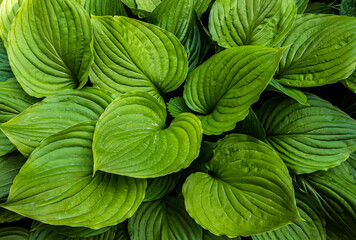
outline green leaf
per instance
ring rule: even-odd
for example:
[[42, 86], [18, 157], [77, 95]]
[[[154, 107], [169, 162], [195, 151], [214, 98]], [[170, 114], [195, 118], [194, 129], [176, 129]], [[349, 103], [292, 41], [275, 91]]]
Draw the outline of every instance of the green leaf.
[[202, 240], [202, 230], [200, 226], [195, 223], [193, 219], [191, 219], [185, 209], [183, 200], [176, 197], [165, 197], [167, 198], [152, 202], [143, 203], [137, 211], [129, 221], [128, 227], [131, 240], [165, 240], [169, 239], [190, 240]]
[[248, 115], [250, 106], [258, 100], [261, 94], [268, 84], [276, 70], [282, 54], [283, 49], [278, 49], [255, 46], [245, 46], [228, 49], [216, 54], [198, 67], [190, 74], [184, 88], [184, 98], [187, 105], [190, 109], [198, 113], [204, 129], [204, 134], [209, 135], [217, 135], [235, 128], [237, 122], [241, 121]]
[[132, 91], [141, 91], [150, 92], [153, 96], [158, 96], [162, 93], [168, 93], [178, 88], [184, 81], [187, 75], [188, 67], [188, 62], [186, 54], [183, 47], [177, 38], [171, 33], [156, 26], [133, 19], [121, 16], [119, 17], [92, 17], [92, 22], [94, 30], [94, 51], [95, 58], [90, 75], [90, 79], [94, 86], [102, 88], [109, 91], [123, 94]]
[[256, 235], [252, 236], [252, 240], [291, 240], [289, 239], [298, 240], [326, 240], [326, 229], [325, 227], [326, 223], [324, 215], [320, 206], [317, 200], [313, 197], [299, 190], [295, 191], [298, 210], [300, 216], [305, 220], [298, 220], [286, 226], [280, 228], [274, 231], [267, 232], [260, 235]]
[[121, 0], [122, 2], [123, 3], [130, 8], [134, 9], [138, 8], [137, 7], [135, 0]]
[[9, 33], [8, 52], [9, 60], [14, 74], [23, 88], [29, 95], [37, 97], [43, 97], [52, 95], [62, 90], [67, 89], [82, 88], [88, 80], [88, 76], [91, 65], [93, 61], [92, 37], [92, 33], [89, 16], [81, 6], [77, 2], [70, 0], [27, 0], [23, 4], [16, 17]]
[[28, 240], [29, 238], [29, 233], [27, 229], [20, 227], [8, 227], [0, 229], [0, 240]]
[[204, 230], [203, 233], [203, 240], [241, 240], [241, 237], [231, 238], [224, 236], [217, 236], [206, 230]]
[[264, 141], [266, 138], [266, 133], [262, 125], [258, 119], [251, 107], [249, 110], [249, 113], [247, 117], [237, 125], [236, 132], [239, 133], [249, 135], [254, 137], [260, 140]]
[[183, 185], [183, 193], [187, 211], [196, 222], [216, 235], [226, 235], [230, 237], [243, 236], [249, 236], [278, 228], [300, 218], [296, 206], [291, 178], [285, 165], [275, 152], [266, 144], [250, 136], [238, 134], [231, 134], [220, 140], [214, 151], [214, 157], [206, 164], [210, 172], [206, 173], [199, 172], [192, 174]]
[[157, 178], [153, 178], [147, 179], [147, 187], [145, 197], [143, 201], [143, 202], [154, 201], [160, 199], [171, 192], [175, 187], [180, 179], [181, 173], [179, 172], [177, 173], [176, 173]]
[[[4, 82], [0, 82], [0, 124], [4, 123], [15, 117], [30, 106], [38, 101], [38, 100], [26, 94], [18, 83], [15, 78], [11, 78]], [[14, 150], [15, 148], [14, 146], [2, 131], [0, 131], [0, 157]]]
[[356, 70], [352, 75], [348, 76], [350, 77], [345, 80], [341, 82], [349, 89], [355, 93], [356, 93]]
[[309, 104], [307, 101], [307, 96], [299, 89], [288, 87], [284, 86], [277, 81], [276, 80], [272, 80], [267, 88], [267, 90], [269, 90], [279, 92], [284, 94], [294, 99], [300, 103], [304, 105], [309, 106]]
[[43, 229], [39, 230], [33, 231], [30, 233], [29, 239], [28, 237], [27, 240], [67, 240], [67, 237], [63, 235], [61, 235], [52, 231], [48, 229]]
[[291, 171], [297, 174], [310, 173], [320, 170], [325, 170], [337, 166], [348, 158], [350, 154], [356, 150], [356, 121], [343, 112], [326, 101], [316, 96], [308, 94], [308, 101], [311, 106], [305, 106], [298, 103], [291, 99], [283, 97], [275, 97], [266, 102], [256, 113], [265, 129], [267, 136], [267, 141], [279, 154]]
[[132, 178], [104, 173], [97, 173], [93, 176], [92, 140], [95, 122], [86, 122], [53, 135], [43, 141], [31, 155], [16, 177], [10, 191], [8, 202], [2, 207], [47, 224], [86, 227], [94, 229], [115, 225], [131, 217], [143, 200], [146, 187], [146, 180]]
[[348, 169], [350, 173], [356, 182], [356, 152], [352, 153], [354, 154], [351, 154], [348, 160], [343, 163], [345, 164]]
[[[57, 95], [51, 96], [28, 108], [23, 112], [0, 126], [1, 129], [21, 153], [27, 157], [38, 146], [41, 141], [51, 135], [82, 122], [89, 121], [97, 121], [99, 117], [114, 98], [106, 92], [101, 90], [88, 87], [81, 90], [66, 90]], [[59, 117], [61, 121], [57, 121]]]
[[194, 2], [194, 8], [196, 12], [198, 17], [200, 18], [206, 11], [208, 9], [210, 4], [211, 4], [212, 0], [193, 0]]
[[24, 218], [24, 217], [18, 214], [7, 210], [0, 207], [0, 224], [3, 223], [10, 223], [16, 221], [18, 221]]
[[292, 29], [284, 40], [279, 44], [282, 46], [287, 46], [291, 45], [284, 53], [275, 77], [283, 85], [295, 87], [315, 87], [337, 82], [346, 78], [355, 71], [356, 61], [356, 18], [351, 17], [327, 15], [315, 14], [303, 14], [298, 17]]
[[11, 25], [19, 9], [23, 2], [23, 0], [5, 0], [1, 3], [0, 10], [0, 34], [1, 38], [3, 41], [5, 48], [7, 48], [8, 36], [8, 34], [10, 30]]
[[305, 13], [325, 14], [332, 14], [332, 9], [330, 4], [323, 2], [310, 2], [307, 6]]
[[304, 13], [304, 12], [306, 9], [308, 5], [309, 1], [310, 0], [295, 0], [297, 8], [297, 13], [300, 14]]
[[114, 240], [130, 240], [129, 234], [128, 233], [128, 229], [126, 224], [122, 223], [122, 224], [117, 225], [117, 229]]
[[146, 12], [151, 12], [163, 1], [161, 0], [135, 0], [137, 5], [137, 8], [141, 10], [148, 11]]
[[221, 47], [227, 48], [245, 45], [257, 45], [273, 47], [286, 35], [292, 26], [296, 17], [297, 9], [296, 10], [295, 0], [265, 0], [251, 1], [229, 0], [217, 0], [214, 4], [211, 10], [209, 20], [209, 29], [214, 41], [215, 39]]
[[337, 167], [330, 169], [327, 171], [321, 171], [314, 173], [300, 176], [298, 180], [306, 189], [309, 193], [317, 198], [323, 209], [326, 216], [326, 225], [328, 240], [330, 235], [334, 235], [338, 237], [329, 239], [353, 239], [356, 234], [356, 188], [356, 182], [345, 163], [344, 163]]
[[121, 0], [81, 0], [81, 4], [89, 14], [90, 15], [102, 16], [109, 15], [113, 16], [118, 15], [125, 16], [127, 15], [124, 8], [122, 3]]
[[0, 157], [0, 202], [7, 199], [8, 193], [9, 195], [10, 188], [16, 175], [17, 175], [20, 169], [25, 162], [26, 160], [20, 153], [16, 152]]
[[340, 13], [341, 15], [354, 16], [356, 17], [356, 1], [354, 0], [342, 0], [341, 5]]
[[95, 130], [93, 146], [94, 156], [94, 172], [100, 170], [106, 172], [127, 176], [141, 178], [152, 178], [167, 175], [188, 167], [198, 156], [202, 139], [202, 128], [199, 119], [191, 113], [185, 113], [181, 114], [174, 119], [169, 127], [165, 127], [167, 115], [165, 104], [146, 92], [130, 92], [114, 100], [108, 107], [99, 119]]
[[175, 97], [170, 99], [167, 105], [168, 110], [172, 117], [176, 117], [180, 114], [182, 113], [189, 112], [190, 111], [185, 102], [183, 98], [184, 97]]
[[[8, 80], [8, 79], [13, 77], [14, 76], [10, 67], [8, 58], [6, 49], [1, 39], [0, 41], [0, 82], [3, 81]], [[0, 10], [1, 12], [1, 8], [0, 6]], [[0, 18], [1, 20], [1, 16]], [[1, 21], [0, 23], [1, 25]]]

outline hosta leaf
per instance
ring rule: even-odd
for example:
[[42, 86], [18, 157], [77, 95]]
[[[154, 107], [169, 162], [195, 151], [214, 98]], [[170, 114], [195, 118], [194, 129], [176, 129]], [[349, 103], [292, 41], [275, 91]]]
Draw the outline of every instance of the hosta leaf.
[[[11, 78], [4, 82], [0, 82], [0, 124], [4, 123], [8, 121], [16, 116], [29, 107], [33, 104], [37, 102], [38, 100], [26, 94], [18, 83], [15, 78]], [[14, 150], [15, 148], [14, 146], [2, 131], [0, 131], [0, 157]]]
[[297, 174], [310, 173], [320, 170], [325, 170], [337, 166], [348, 158], [351, 153], [356, 150], [356, 121], [343, 112], [326, 101], [314, 95], [308, 95], [308, 103], [312, 106], [305, 106], [298, 103], [291, 99], [283, 97], [276, 97], [266, 102], [256, 113], [265, 129], [267, 136], [267, 141], [279, 154], [291, 171]]
[[47, 224], [86, 227], [96, 229], [118, 224], [131, 216], [143, 200], [147, 180], [130, 178], [101, 172], [93, 175], [92, 139], [94, 130], [95, 122], [87, 122], [75, 126], [53, 135], [43, 141], [31, 155], [16, 177], [10, 191], [8, 202], [2, 207]]
[[325, 14], [332, 14], [332, 9], [330, 4], [323, 2], [312, 2], [308, 3], [307, 7], [304, 13], [308, 13]]
[[152, 12], [161, 2], [163, 0], [135, 0], [138, 9], [143, 10], [148, 12]]
[[211, 10], [209, 20], [209, 30], [212, 36], [213, 40], [217, 41], [220, 46], [226, 48], [247, 45], [255, 45], [268, 46], [272, 47], [278, 43], [291, 28], [296, 17], [297, 10], [294, 0], [257, 0], [251, 1], [229, 0], [217, 0], [214, 4]]
[[27, 93], [32, 96], [41, 97], [52, 95], [64, 89], [82, 88], [87, 83], [90, 67], [93, 61], [92, 44], [92, 33], [89, 16], [81, 6], [77, 2], [70, 0], [27, 0], [23, 4], [16, 17], [9, 33], [8, 51], [9, 61], [15, 76]]
[[299, 182], [304, 186], [308, 192], [316, 197], [320, 202], [326, 216], [326, 226], [328, 238], [330, 234], [335, 235], [340, 239], [353, 239], [356, 234], [356, 188], [356, 183], [345, 163], [344, 163], [337, 167], [330, 169], [327, 171], [321, 171], [311, 174], [303, 175], [299, 178]]
[[354, 0], [342, 0], [340, 12], [341, 15], [354, 16], [356, 17], [356, 1]]
[[149, 92], [156, 96], [162, 93], [166, 93], [175, 90], [182, 84], [186, 77], [188, 64], [187, 57], [183, 47], [177, 38], [172, 34], [156, 26], [133, 19], [121, 16], [119, 17], [92, 17], [92, 22], [94, 30], [94, 50], [95, 60], [90, 73], [90, 79], [94, 86], [106, 89], [112, 92], [124, 93], [136, 90], [141, 91]]
[[283, 46], [287, 46], [291, 45], [284, 53], [276, 74], [276, 80], [285, 85], [295, 87], [311, 87], [320, 86], [336, 82], [345, 79], [355, 71], [356, 61], [356, 18], [350, 17], [329, 15], [313, 14], [304, 14], [299, 16], [288, 35], [280, 44]]
[[356, 70], [352, 75], [348, 76], [350, 77], [345, 80], [341, 82], [348, 88], [355, 93], [356, 93]]
[[179, 172], [177, 173], [176, 173], [157, 178], [155, 178], [147, 179], [147, 187], [144, 202], [152, 201], [160, 199], [169, 193], [174, 189], [178, 182], [180, 178], [181, 173]]
[[193, 0], [194, 2], [194, 8], [199, 18], [200, 17], [201, 17], [206, 10], [208, 9], [210, 4], [211, 4], [212, 0]]
[[185, 205], [188, 212], [199, 224], [216, 235], [226, 235], [230, 237], [235, 237], [239, 235], [248, 236], [275, 229], [300, 218], [298, 214], [293, 192], [292, 180], [284, 163], [268, 145], [250, 136], [238, 134], [232, 134], [219, 141], [214, 153], [214, 157], [207, 163], [208, 173], [197, 172], [189, 176], [183, 186], [183, 193], [185, 200]]
[[256, 235], [252, 236], [252, 239], [257, 240], [276, 240], [274, 239], [283, 240], [307, 240], [325, 240], [326, 238], [325, 218], [319, 205], [318, 201], [311, 196], [299, 190], [295, 190], [298, 210], [301, 217], [305, 220], [298, 220], [288, 225], [282, 227], [274, 231], [267, 232], [260, 235]]
[[57, 95], [46, 98], [40, 102], [33, 105], [20, 114], [4, 124], [1, 125], [1, 129], [16, 147], [24, 156], [28, 156], [39, 144], [42, 140], [51, 135], [79, 123], [87, 121], [96, 121], [111, 101], [113, 100], [111, 95], [101, 90], [92, 88], [85, 88], [81, 90], [66, 90]]
[[100, 118], [98, 122], [95, 130], [93, 146], [94, 154], [94, 171], [100, 170], [106, 172], [133, 177], [142, 178], [152, 178], [167, 175], [188, 167], [194, 159], [196, 159], [199, 153], [202, 137], [202, 131], [201, 124], [198, 118], [190, 113], [184, 113], [175, 118], [169, 127], [165, 127], [167, 114], [164, 103], [158, 100], [148, 93], [142, 92], [130, 92], [118, 98], [111, 103]]
[[[37, 230], [43, 230], [47, 229], [62, 235], [70, 237], [74, 237], [79, 238], [79, 237], [84, 238], [92, 237], [94, 236], [101, 235], [106, 232], [113, 229], [111, 228], [113, 227], [105, 227], [100, 229], [94, 230], [89, 228], [79, 227], [60, 226], [56, 226], [42, 223], [38, 222], [34, 222], [37, 223], [32, 225], [32, 231]], [[116, 228], [114, 228], [114, 231], [116, 231]]]
[[93, 15], [102, 16], [109, 15], [113, 16], [118, 15], [126, 16], [127, 15], [124, 8], [122, 3], [121, 0], [81, 0], [82, 5], [89, 14], [89, 15]]
[[203, 239], [201, 240], [241, 240], [241, 238], [239, 237], [234, 238], [230, 238], [225, 236], [217, 236], [206, 230], [204, 230], [203, 233]]
[[272, 77], [277, 67], [282, 54], [283, 49], [278, 49], [255, 46], [245, 46], [228, 49], [216, 54], [198, 67], [190, 74], [184, 89], [184, 98], [189, 108], [198, 113], [204, 129], [204, 134], [209, 135], [217, 135], [235, 128], [237, 122], [243, 120], [248, 114], [250, 106], [258, 100], [261, 93], [265, 89]]
[[202, 230], [200, 226], [195, 223], [193, 219], [191, 219], [185, 209], [183, 200], [176, 197], [168, 197], [152, 202], [143, 203], [137, 211], [129, 221], [128, 227], [131, 240], [164, 240], [168, 239], [181, 240], [202, 240]]
[[267, 88], [267, 90], [276, 91], [276, 92], [280, 92], [294, 99], [300, 103], [304, 105], [309, 106], [308, 102], [307, 101], [307, 97], [301, 90], [294, 88], [288, 87], [281, 85], [278, 81], [274, 80], [272, 80]]
[[9, 191], [15, 177], [24, 163], [26, 159], [19, 153], [15, 152], [10, 154], [0, 157], [0, 202], [1, 202], [7, 199], [7, 195], [9, 194]]
[[0, 240], [28, 240], [29, 238], [29, 232], [27, 229], [20, 227], [8, 227], [0, 229]]
[[5, 0], [1, 3], [0, 10], [0, 35], [3, 41], [5, 47], [7, 48], [8, 34], [10, 30], [11, 25], [20, 7], [23, 2], [23, 0]]
[[48, 229], [39, 229], [41, 230], [32, 231], [30, 234], [29, 238], [26, 239], [30, 240], [67, 240], [67, 237], [63, 235], [61, 235], [52, 231]]
[[189, 112], [189, 109], [186, 104], [183, 98], [181, 97], [175, 97], [171, 99], [170, 100], [167, 105], [168, 110], [172, 117], [176, 117], [180, 114], [185, 112]]
[[348, 160], [344, 162], [344, 163], [348, 169], [350, 173], [355, 180], [356, 182], [356, 152], [352, 153], [354, 154], [351, 154]]
[[123, 3], [130, 8], [134, 8], [133, 9], [137, 8], [137, 6], [135, 0], [121, 0], [122, 2]]
[[302, 14], [306, 9], [308, 5], [309, 1], [310, 0], [295, 0], [297, 8], [297, 12], [298, 14]]
[[122, 224], [117, 225], [117, 229], [114, 240], [130, 240], [130, 237], [129, 237], [127, 225], [122, 223]]
[[[1, 39], [0, 42], [0, 82], [3, 81], [8, 80], [8, 79], [13, 77], [14, 76], [10, 67], [6, 49]], [[0, 9], [0, 15], [1, 13], [1, 7]], [[1, 20], [1, 15], [0, 18]]]
[[3, 223], [10, 223], [16, 221], [18, 221], [24, 218], [24, 217], [18, 214], [13, 212], [0, 207], [0, 224]]
[[260, 140], [264, 141], [266, 138], [266, 133], [262, 125], [258, 119], [256, 115], [252, 109], [250, 108], [248, 116], [241, 122], [237, 125], [236, 132], [239, 133], [249, 135], [254, 137]]

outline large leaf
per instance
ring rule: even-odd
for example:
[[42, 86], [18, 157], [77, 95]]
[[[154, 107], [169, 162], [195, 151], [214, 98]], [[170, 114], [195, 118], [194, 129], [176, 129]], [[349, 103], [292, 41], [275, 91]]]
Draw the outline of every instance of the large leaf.
[[157, 178], [153, 178], [147, 179], [147, 187], [144, 202], [153, 201], [160, 199], [171, 192], [176, 186], [180, 178], [181, 174], [179, 171], [178, 173], [176, 173]]
[[1, 3], [0, 10], [0, 35], [3, 41], [6, 48], [7, 48], [8, 34], [10, 30], [11, 25], [20, 7], [23, 2], [23, 0], [5, 0]]
[[297, 8], [297, 12], [298, 14], [302, 14], [306, 9], [308, 5], [309, 1], [310, 0], [295, 0]]
[[113, 16], [118, 15], [126, 16], [126, 13], [122, 3], [121, 0], [81, 0], [82, 5], [90, 15], [94, 15], [101, 16], [109, 15]]
[[326, 238], [325, 218], [321, 208], [317, 200], [313, 197], [299, 190], [295, 190], [297, 203], [298, 211], [300, 215], [304, 220], [298, 220], [286, 226], [280, 228], [274, 231], [267, 232], [260, 235], [256, 235], [252, 236], [252, 239], [257, 240], [292, 240], [325, 240]]
[[9, 193], [9, 191], [15, 177], [24, 163], [26, 159], [19, 153], [16, 152], [0, 157], [0, 202], [6, 200]]
[[175, 90], [183, 83], [187, 75], [188, 62], [186, 54], [183, 47], [177, 38], [171, 33], [156, 26], [133, 19], [121, 16], [119, 17], [93, 17], [92, 20], [94, 31], [94, 40], [95, 58], [90, 75], [90, 79], [94, 86], [106, 89], [113, 92], [124, 93], [136, 90], [149, 92], [156, 96]]
[[340, 12], [341, 15], [355, 16], [356, 18], [356, 1], [354, 0], [342, 0]]
[[217, 41], [220, 46], [226, 48], [247, 45], [255, 45], [268, 46], [272, 47], [278, 43], [288, 32], [292, 26], [296, 17], [297, 9], [296, 10], [295, 0], [257, 0], [251, 1], [229, 0], [217, 0], [211, 9], [209, 21], [209, 29], [214, 41]]
[[[14, 76], [10, 67], [8, 58], [6, 49], [1, 39], [0, 42], [0, 82], [3, 81], [7, 80], [12, 77]], [[0, 18], [1, 20], [1, 16]], [[0, 9], [1, 10], [1, 7]], [[0, 13], [1, 15], [1, 12]]]
[[4, 124], [1, 125], [1, 129], [16, 147], [24, 156], [28, 156], [39, 144], [42, 140], [51, 135], [79, 123], [92, 120], [92, 121], [96, 121], [108, 105], [113, 100], [112, 96], [105, 92], [98, 89], [90, 88], [86, 88], [81, 90], [66, 90], [57, 95], [46, 98], [40, 102], [31, 106], [23, 112]]
[[29, 232], [27, 229], [20, 227], [8, 227], [0, 229], [0, 240], [28, 240], [29, 238]]
[[51, 136], [43, 141], [31, 155], [16, 177], [10, 191], [8, 202], [2, 207], [47, 224], [87, 227], [97, 229], [117, 224], [132, 216], [144, 198], [146, 180], [130, 178], [101, 172], [93, 175], [92, 139], [95, 126], [95, 122], [87, 122], [75, 126]]
[[237, 122], [242, 120], [248, 115], [250, 106], [258, 100], [261, 93], [266, 87], [274, 74], [282, 55], [283, 49], [278, 49], [255, 46], [244, 46], [225, 50], [215, 55], [195, 69], [189, 76], [184, 89], [184, 98], [189, 108], [198, 113], [204, 129], [204, 134], [209, 135], [217, 135], [235, 128]]
[[111, 103], [99, 119], [95, 130], [93, 146], [94, 154], [94, 171], [99, 170], [116, 174], [140, 178], [152, 178], [167, 175], [188, 167], [197, 157], [199, 153], [202, 137], [202, 128], [199, 119], [191, 113], [184, 113], [175, 118], [169, 127], [166, 127], [166, 122], [167, 114], [165, 104], [146, 92], [130, 92], [118, 98]]
[[76, 1], [68, 0], [27, 0], [23, 4], [16, 17], [9, 33], [8, 51], [9, 61], [15, 76], [27, 93], [32, 96], [41, 97], [52, 95], [64, 89], [82, 88], [88, 80], [88, 76], [91, 65], [93, 61], [92, 37], [92, 33], [89, 16], [83, 8]]
[[[16, 116], [29, 107], [33, 104], [37, 102], [38, 100], [26, 94], [18, 83], [15, 78], [11, 78], [4, 82], [0, 82], [0, 124], [4, 123], [8, 121]], [[15, 148], [14, 146], [2, 131], [0, 131], [0, 157], [14, 150]]]
[[131, 240], [165, 240], [169, 239], [176, 240], [202, 240], [202, 230], [200, 226], [195, 223], [193, 219], [191, 219], [185, 209], [183, 200], [176, 197], [165, 197], [167, 198], [152, 202], [143, 203], [137, 211], [129, 221], [129, 232]]
[[325, 170], [337, 166], [348, 158], [350, 154], [356, 150], [356, 121], [343, 112], [326, 101], [314, 95], [308, 95], [308, 103], [312, 106], [305, 106], [298, 103], [291, 99], [283, 97], [275, 97], [266, 102], [256, 113], [265, 129], [267, 136], [267, 141], [279, 154], [291, 171], [297, 174], [310, 173], [320, 170]]
[[297, 211], [293, 190], [292, 181], [287, 169], [283, 162], [275, 152], [266, 144], [250, 136], [238, 134], [232, 134], [219, 141], [214, 153], [214, 157], [207, 163], [208, 173], [198, 172], [189, 176], [183, 186], [183, 193], [185, 200], [185, 205], [188, 212], [199, 224], [216, 235], [226, 235], [230, 237], [243, 236], [249, 236], [278, 228], [300, 218]]
[[355, 71], [356, 61], [356, 18], [350, 17], [329, 15], [313, 14], [304, 14], [299, 16], [288, 35], [279, 45], [286, 46], [291, 45], [284, 53], [278, 70], [276, 74], [276, 80], [285, 85], [295, 87], [311, 87], [320, 86], [336, 82], [345, 79]]

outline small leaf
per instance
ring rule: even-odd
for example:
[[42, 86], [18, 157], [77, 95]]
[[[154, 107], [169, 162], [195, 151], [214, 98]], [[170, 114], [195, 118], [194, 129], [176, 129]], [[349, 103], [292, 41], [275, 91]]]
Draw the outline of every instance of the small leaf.
[[180, 114], [182, 113], [189, 112], [190, 111], [185, 102], [183, 98], [181, 97], [175, 97], [170, 99], [167, 105], [168, 110], [172, 117], [176, 117]]
[[29, 233], [27, 229], [20, 227], [8, 227], [0, 229], [0, 240], [28, 240], [29, 238]]
[[146, 92], [130, 92], [118, 98], [112, 102], [101, 116], [98, 122], [95, 130], [93, 147], [95, 171], [100, 170], [106, 172], [127, 176], [139, 178], [152, 178], [167, 175], [188, 167], [198, 156], [202, 139], [202, 131], [201, 124], [198, 118], [190, 113], [184, 113], [175, 118], [169, 127], [165, 126], [167, 114], [165, 104]]
[[343, 15], [352, 16], [356, 17], [356, 1], [354, 0], [342, 0], [341, 5], [340, 14]]
[[238, 124], [236, 130], [234, 130], [238, 133], [249, 135], [254, 137], [262, 141], [264, 141], [266, 138], [266, 133], [262, 125], [258, 119], [256, 115], [252, 109], [250, 108], [248, 116], [242, 121]]
[[152, 202], [143, 203], [134, 215], [129, 221], [128, 227], [131, 240], [165, 240], [170, 239], [193, 240], [202, 240], [202, 230], [200, 226], [195, 223], [193, 219], [190, 218], [184, 207], [184, 203], [182, 199], [175, 197], [168, 197]]
[[143, 201], [143, 202], [154, 201], [160, 199], [171, 192], [176, 186], [178, 182], [180, 179], [181, 173], [179, 172], [177, 173], [176, 173], [157, 178], [153, 178], [147, 179], [147, 187], [145, 197]]
[[267, 88], [267, 90], [270, 90], [282, 93], [294, 99], [300, 103], [304, 105], [309, 106], [308, 102], [307, 101], [307, 96], [299, 89], [288, 87], [281, 85], [278, 81], [274, 80], [272, 80]]
[[348, 158], [350, 154], [356, 150], [356, 121], [343, 112], [326, 101], [316, 96], [308, 94], [308, 103], [312, 106], [305, 106], [298, 103], [291, 99], [283, 97], [275, 97], [266, 102], [256, 113], [265, 129], [267, 136], [267, 141], [279, 154], [291, 171], [297, 174], [310, 173], [320, 170], [325, 170], [337, 166]]
[[88, 13], [90, 15], [102, 16], [109, 15], [113, 16], [118, 15], [125, 16], [127, 15], [124, 8], [122, 3], [121, 0], [81, 0], [81, 4], [85, 9]]
[[219, 141], [214, 153], [214, 157], [206, 164], [210, 172], [206, 173], [199, 172], [192, 174], [183, 185], [183, 193], [187, 211], [196, 222], [216, 235], [227, 235], [228, 237], [249, 236], [278, 228], [300, 218], [296, 206], [291, 178], [285, 165], [275, 152], [266, 144], [250, 136], [238, 134], [232, 134]]

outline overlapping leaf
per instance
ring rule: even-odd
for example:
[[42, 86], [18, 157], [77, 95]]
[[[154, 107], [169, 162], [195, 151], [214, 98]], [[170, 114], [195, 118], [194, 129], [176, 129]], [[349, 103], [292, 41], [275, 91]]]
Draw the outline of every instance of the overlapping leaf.
[[163, 0], [135, 0], [136, 4], [137, 4], [137, 8], [148, 12], [152, 12], [161, 2]]
[[208, 9], [210, 4], [211, 4], [212, 0], [193, 0], [194, 2], [194, 8], [199, 18], [200, 17], [201, 17], [206, 10]]
[[92, 33], [89, 16], [83, 8], [76, 1], [68, 0], [27, 0], [23, 4], [16, 17], [9, 33], [8, 51], [9, 61], [15, 76], [27, 93], [32, 96], [39, 97], [43, 97], [52, 95], [64, 89], [69, 89], [82, 88], [88, 80], [88, 76], [91, 65], [93, 61], [92, 37]]
[[0, 34], [1, 38], [3, 41], [5, 48], [7, 48], [8, 34], [10, 30], [11, 25], [19, 9], [23, 2], [23, 0], [5, 0], [1, 3], [0, 10]]
[[202, 240], [202, 228], [191, 219], [185, 209], [183, 200], [176, 197], [167, 197], [160, 200], [144, 203], [140, 207], [129, 221], [129, 232], [131, 240], [164, 240], [168, 239], [191, 240]]
[[24, 217], [18, 214], [0, 207], [0, 223], [10, 223], [16, 221], [18, 221], [24, 218]]
[[188, 212], [200, 225], [217, 235], [226, 235], [230, 237], [243, 236], [249, 236], [278, 228], [300, 218], [298, 214], [294, 197], [292, 182], [287, 169], [283, 162], [273, 150], [266, 144], [250, 136], [238, 134], [232, 134], [219, 141], [214, 153], [214, 157], [206, 164], [210, 172], [206, 173], [199, 172], [193, 174], [184, 182], [183, 193], [185, 200], [185, 205]]
[[8, 227], [0, 229], [0, 240], [10, 240], [14, 239], [19, 240], [28, 240], [29, 238], [29, 232], [27, 229], [20, 227]]
[[89, 15], [93, 15], [102, 16], [109, 15], [113, 16], [118, 15], [126, 16], [127, 15], [124, 8], [122, 3], [121, 0], [81, 0], [82, 5], [89, 14]]
[[175, 90], [182, 84], [186, 77], [188, 65], [187, 57], [183, 47], [177, 38], [171, 33], [156, 26], [125, 17], [93, 17], [92, 20], [94, 31], [94, 52], [95, 58], [90, 75], [90, 79], [94, 86], [102, 88], [113, 92], [124, 93], [136, 90], [148, 92], [155, 96]]
[[350, 76], [348, 76], [350, 77], [345, 80], [341, 82], [343, 83], [343, 84], [352, 91], [356, 93], [356, 71]]
[[234, 238], [230, 238], [226, 236], [217, 236], [206, 230], [204, 230], [203, 233], [203, 240], [241, 240], [241, 238], [239, 237]]
[[96, 121], [111, 101], [113, 100], [111, 95], [104, 91], [92, 88], [87, 88], [80, 90], [66, 90], [57, 95], [46, 98], [40, 102], [31, 106], [23, 112], [4, 124], [1, 125], [1, 129], [16, 147], [24, 156], [28, 156], [39, 144], [42, 140], [51, 135], [79, 123], [87, 121]]
[[70, 128], [47, 138], [41, 144], [31, 155], [16, 177], [10, 191], [8, 202], [2, 207], [42, 222], [54, 225], [80, 226], [95, 229], [118, 224], [131, 216], [143, 200], [147, 181], [143, 179], [137, 179], [103, 173], [97, 173], [93, 178], [92, 140], [95, 122], [87, 122]]
[[258, 100], [261, 93], [265, 89], [272, 77], [277, 67], [282, 54], [283, 49], [278, 49], [255, 46], [244, 46], [225, 50], [215, 55], [195, 69], [189, 76], [184, 89], [184, 98], [189, 108], [198, 113], [204, 129], [204, 134], [209, 135], [217, 135], [235, 128], [237, 122], [243, 120], [248, 114], [250, 106]]
[[288, 87], [284, 86], [277, 81], [276, 80], [272, 80], [267, 88], [267, 90], [276, 91], [276, 92], [280, 92], [294, 99], [300, 103], [304, 105], [309, 105], [307, 101], [307, 97], [300, 89]]
[[163, 177], [147, 179], [147, 187], [144, 202], [153, 201], [160, 199], [171, 192], [176, 186], [178, 182], [180, 179], [180, 172], [172, 174]]
[[356, 1], [352, 0], [342, 0], [340, 11], [340, 13], [341, 15], [354, 16], [356, 17]]
[[343, 112], [326, 101], [314, 95], [308, 95], [308, 103], [312, 106], [305, 106], [285, 97], [275, 97], [266, 102], [256, 113], [265, 129], [267, 136], [267, 141], [279, 154], [291, 171], [297, 174], [310, 173], [320, 170], [325, 170], [337, 166], [348, 158], [350, 154], [356, 150], [356, 121]]
[[279, 45], [286, 46], [292, 45], [284, 53], [279, 68], [275, 77], [281, 83], [288, 86], [299, 87], [313, 87], [320, 86], [336, 82], [345, 79], [355, 71], [356, 61], [356, 18], [351, 17], [315, 14], [304, 14], [299, 16], [288, 35]]
[[[8, 80], [8, 79], [13, 77], [14, 76], [12, 72], [11, 68], [9, 64], [7, 53], [6, 49], [2, 41], [0, 41], [0, 82], [3, 81]], [[0, 14], [1, 12], [1, 7], [0, 9]], [[1, 16], [0, 18], [1, 20]]]
[[118, 98], [111, 103], [100, 118], [95, 129], [93, 148], [94, 152], [94, 161], [95, 171], [99, 170], [116, 174], [141, 178], [152, 178], [167, 175], [188, 167], [198, 155], [202, 138], [202, 128], [199, 119], [191, 113], [184, 113], [175, 118], [169, 127], [166, 127], [166, 121], [167, 115], [165, 104], [148, 93], [140, 92], [130, 92]]
[[307, 7], [307, 6], [309, 2], [309, 0], [295, 0], [297, 8], [297, 13], [300, 14], [304, 12]]
[[272, 47], [278, 43], [288, 32], [292, 26], [296, 17], [297, 9], [296, 10], [295, 0], [259, 0], [251, 1], [229, 0], [217, 0], [211, 9], [209, 21], [209, 30], [214, 40], [218, 42], [219, 45], [225, 48], [247, 45], [255, 45], [268, 46]]

